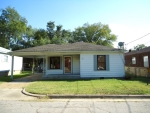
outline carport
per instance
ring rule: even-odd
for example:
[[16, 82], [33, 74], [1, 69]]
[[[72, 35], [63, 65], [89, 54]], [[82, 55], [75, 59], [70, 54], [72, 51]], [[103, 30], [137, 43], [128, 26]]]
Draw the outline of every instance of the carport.
[[12, 57], [11, 73], [11, 79], [13, 79], [14, 72], [13, 74], [14, 70], [14, 63], [18, 63], [16, 62], [14, 62], [14, 56], [17, 56], [25, 58], [32, 58], [33, 60], [32, 72], [33, 76], [35, 74], [34, 70], [35, 64], [35, 58], [40, 58], [41, 59], [42, 58], [43, 59], [42, 66], [43, 71], [42, 72], [42, 76], [46, 75], [45, 74], [45, 54], [44, 56], [42, 52], [36, 52], [32, 53], [34, 52], [29, 52], [28, 54], [25, 52], [17, 52], [13, 51], [15, 52], [9, 52], [9, 53]]

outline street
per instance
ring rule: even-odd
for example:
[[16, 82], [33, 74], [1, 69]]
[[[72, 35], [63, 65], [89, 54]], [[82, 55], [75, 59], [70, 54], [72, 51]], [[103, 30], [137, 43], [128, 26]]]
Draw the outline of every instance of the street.
[[34, 100], [21, 100], [23, 101], [17, 100], [0, 100], [0, 113], [149, 113], [150, 111], [150, 99], [36, 99]]

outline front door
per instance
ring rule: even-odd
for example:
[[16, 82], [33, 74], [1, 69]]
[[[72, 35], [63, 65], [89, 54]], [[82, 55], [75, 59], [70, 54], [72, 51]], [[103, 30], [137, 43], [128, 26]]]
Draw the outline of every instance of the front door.
[[64, 72], [65, 74], [69, 74], [72, 73], [72, 57], [70, 56], [65, 56], [64, 59]]

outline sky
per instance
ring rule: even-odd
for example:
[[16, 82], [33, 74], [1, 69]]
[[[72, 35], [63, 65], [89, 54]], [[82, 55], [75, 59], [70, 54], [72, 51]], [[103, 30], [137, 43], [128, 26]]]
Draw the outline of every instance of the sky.
[[[0, 0], [0, 9], [4, 9], [9, 6], [14, 7], [21, 16], [26, 18], [28, 22], [28, 25], [30, 25], [34, 28], [41, 28], [46, 29], [46, 26], [47, 22], [51, 21], [55, 21], [55, 25], [62, 25], [64, 29], [70, 30], [72, 31], [76, 28], [83, 25], [83, 24], [89, 22], [87, 23], [92, 24], [100, 22], [103, 24], [108, 24], [113, 34], [117, 35], [117, 40], [114, 44], [114, 47], [118, 47], [118, 42], [124, 42], [127, 49], [131, 49], [138, 44], [145, 44], [146, 46], [150, 46], [150, 34], [148, 35], [146, 34], [150, 33], [150, 0]], [[140, 40], [134, 41], [135, 40], [139, 38], [141, 38]], [[146, 36], [142, 38], [141, 39], [142, 36]]]

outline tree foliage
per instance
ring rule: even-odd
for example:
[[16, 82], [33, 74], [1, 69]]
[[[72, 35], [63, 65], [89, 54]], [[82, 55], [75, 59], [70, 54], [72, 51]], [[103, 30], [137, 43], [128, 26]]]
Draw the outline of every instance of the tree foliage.
[[26, 48], [33, 47], [33, 41], [34, 39], [33, 38], [36, 30], [31, 28], [33, 27], [29, 25], [28, 27], [27, 25], [26, 31], [27, 32], [23, 34], [22, 38], [19, 42], [19, 45], [17, 45], [21, 47], [19, 48]]
[[55, 22], [51, 21], [50, 20], [47, 24], [47, 30], [48, 36], [51, 41], [49, 41], [53, 44], [57, 44], [68, 43], [70, 39], [71, 40], [72, 39], [71, 35], [71, 31], [63, 29], [63, 26], [61, 25], [55, 25]]
[[86, 23], [81, 27], [79, 27], [74, 30], [76, 31], [73, 31], [73, 42], [79, 42], [81, 41], [90, 43], [99, 44], [97, 45], [111, 46], [111, 47], [113, 46], [113, 42], [116, 41], [117, 37], [116, 35], [112, 34], [111, 35], [111, 31], [108, 25], [104, 25], [100, 23], [91, 24], [91, 25], [87, 23]]
[[146, 47], [148, 47], [143, 44], [139, 44], [136, 46], [134, 46], [134, 50], [139, 50], [145, 48]]
[[9, 48], [18, 43], [18, 41], [22, 38], [22, 34], [25, 33], [26, 29], [27, 20], [23, 17], [21, 17], [17, 11], [14, 8], [8, 7], [6, 9], [2, 9], [1, 11], [0, 20], [0, 46], [7, 48]]
[[34, 35], [33, 46], [38, 46], [48, 44], [50, 43], [50, 39], [49, 38], [46, 30], [42, 29], [38, 29], [35, 33]]
[[51, 21], [50, 21], [48, 22], [47, 23], [47, 30], [50, 41], [54, 36], [55, 34], [54, 27], [55, 29], [55, 22]]
[[52, 44], [58, 44], [71, 43], [83, 41], [84, 42], [92, 43], [100, 45], [109, 46], [113, 47], [113, 42], [117, 39], [116, 35], [112, 34], [110, 29], [108, 25], [104, 25], [100, 23], [91, 24], [86, 23], [81, 27], [76, 28], [75, 30], [71, 32], [70, 30], [63, 29], [63, 26], [61, 25], [55, 25], [55, 22], [53, 21], [48, 21], [46, 27], [47, 27], [46, 31], [45, 29], [33, 29], [32, 26], [28, 25], [27, 26], [27, 22], [26, 18], [22, 17], [14, 8], [8, 7], [6, 8], [1, 10], [0, 13], [0, 46], [6, 48], [12, 48], [12, 50], [23, 49], [21, 48], [26, 48], [43, 45], [51, 43]]

